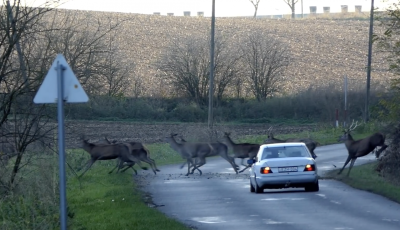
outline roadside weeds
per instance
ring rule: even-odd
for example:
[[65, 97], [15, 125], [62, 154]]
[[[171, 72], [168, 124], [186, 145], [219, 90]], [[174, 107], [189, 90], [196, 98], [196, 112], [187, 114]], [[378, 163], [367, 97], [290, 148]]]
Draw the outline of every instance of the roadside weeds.
[[396, 185], [391, 181], [379, 175], [379, 174], [376, 170], [377, 162], [373, 162], [353, 167], [348, 178], [347, 176], [348, 168], [345, 168], [341, 175], [336, 174], [341, 170], [337, 169], [330, 171], [326, 172], [320, 179], [333, 179], [344, 183], [354, 188], [367, 191], [373, 193], [383, 196], [395, 202], [400, 203], [400, 185]]

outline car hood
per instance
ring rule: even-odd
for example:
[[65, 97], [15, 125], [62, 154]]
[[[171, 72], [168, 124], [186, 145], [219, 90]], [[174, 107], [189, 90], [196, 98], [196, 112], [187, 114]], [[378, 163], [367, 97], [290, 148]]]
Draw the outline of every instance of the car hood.
[[297, 166], [311, 164], [315, 164], [315, 161], [311, 158], [297, 157], [293, 157], [295, 158], [285, 158], [267, 159], [263, 160], [259, 163], [262, 164], [263, 166], [274, 167], [278, 167], [293, 166]]

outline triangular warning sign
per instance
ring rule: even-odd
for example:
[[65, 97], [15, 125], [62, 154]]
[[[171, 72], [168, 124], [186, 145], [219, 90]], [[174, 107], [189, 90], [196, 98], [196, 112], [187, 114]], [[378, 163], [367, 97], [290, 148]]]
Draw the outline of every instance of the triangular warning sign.
[[40, 104], [47, 103], [57, 103], [58, 99], [58, 87], [57, 64], [59, 63], [64, 69], [62, 72], [62, 77], [64, 81], [64, 101], [68, 103], [80, 103], [87, 102], [89, 99], [87, 95], [78, 80], [62, 54], [58, 54], [47, 74], [44, 80], [34, 98], [34, 103]]

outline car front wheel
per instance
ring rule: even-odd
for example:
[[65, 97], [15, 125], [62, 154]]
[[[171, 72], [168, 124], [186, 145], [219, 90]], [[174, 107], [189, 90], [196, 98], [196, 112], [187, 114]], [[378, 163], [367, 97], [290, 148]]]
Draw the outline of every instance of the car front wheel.
[[319, 182], [317, 181], [316, 183], [312, 183], [308, 185], [305, 187], [305, 191], [310, 192], [315, 192], [319, 191]]

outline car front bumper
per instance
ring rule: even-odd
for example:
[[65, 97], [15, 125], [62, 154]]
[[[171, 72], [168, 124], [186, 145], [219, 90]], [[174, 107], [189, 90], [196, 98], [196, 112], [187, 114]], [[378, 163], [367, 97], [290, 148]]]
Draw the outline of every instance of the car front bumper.
[[317, 183], [318, 179], [318, 177], [317, 173], [312, 173], [314, 174], [298, 175], [291, 175], [269, 176], [257, 176], [255, 177], [255, 181], [259, 187], [264, 188], [281, 188], [300, 187], [304, 187], [310, 184], [311, 183]]

